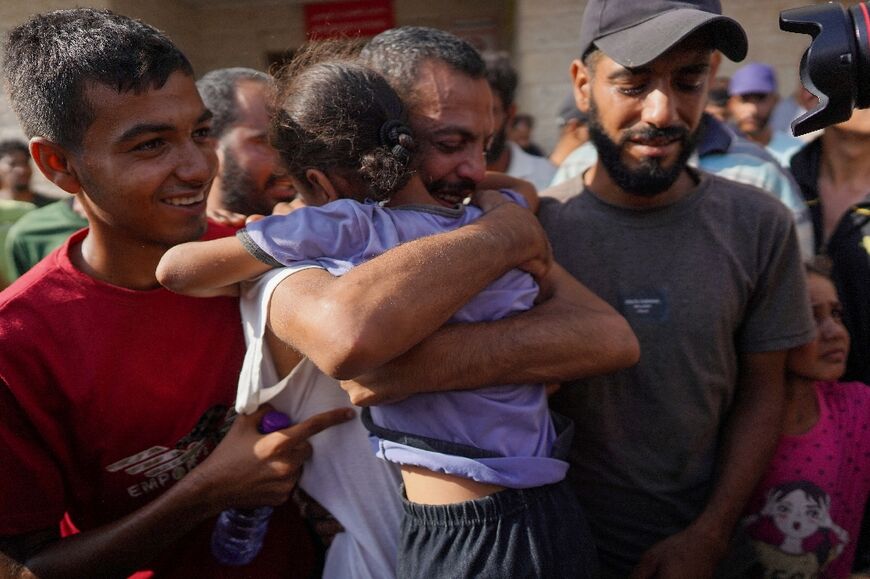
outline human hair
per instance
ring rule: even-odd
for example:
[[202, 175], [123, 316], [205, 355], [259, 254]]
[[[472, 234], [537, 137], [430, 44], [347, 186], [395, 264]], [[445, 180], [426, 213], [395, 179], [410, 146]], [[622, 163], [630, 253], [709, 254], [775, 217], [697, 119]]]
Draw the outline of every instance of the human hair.
[[239, 109], [237, 94], [238, 85], [243, 81], [252, 81], [267, 87], [271, 85], [272, 79], [269, 75], [251, 68], [237, 67], [212, 70], [205, 75], [195, 83], [205, 105], [213, 113], [211, 129], [212, 137], [219, 138], [237, 121]]
[[85, 92], [90, 83], [105, 85], [121, 92], [133, 91], [138, 94], [150, 89], [162, 87], [173, 72], [180, 71], [192, 77], [193, 71], [188, 60], [164, 34], [141, 21], [107, 11], [88, 8], [75, 8], [38, 15], [11, 30], [5, 40], [2, 66], [5, 84], [12, 106], [27, 137], [41, 136], [73, 150], [79, 147], [86, 131], [94, 119], [93, 103], [88, 103]]
[[20, 152], [24, 154], [28, 157], [30, 156], [28, 145], [23, 141], [18, 139], [9, 139], [0, 141], [0, 158], [8, 155], [12, 153]]
[[361, 51], [368, 39], [342, 36], [335, 38], [321, 39], [317, 38], [306, 42], [297, 49], [290, 60], [284, 63], [275, 70], [271, 71], [275, 79], [275, 87], [276, 93], [274, 97], [275, 102], [282, 102], [286, 91], [292, 87], [293, 77], [298, 73], [316, 64], [324, 62], [357, 62]]
[[279, 87], [281, 96], [272, 130], [272, 141], [292, 175], [304, 182], [306, 169], [316, 169], [341, 176], [360, 191], [352, 197], [360, 199], [384, 200], [392, 196], [408, 182], [413, 173], [415, 147], [401, 99], [380, 74], [360, 64], [347, 62], [322, 62], [296, 72], [289, 80], [289, 87]]
[[510, 58], [506, 52], [486, 53], [483, 58], [486, 64], [486, 74], [488, 82], [494, 94], [498, 95], [505, 110], [511, 106], [514, 102], [519, 80], [517, 72], [511, 62]]
[[477, 50], [466, 41], [446, 31], [425, 27], [405, 26], [387, 30], [372, 38], [363, 48], [360, 55], [363, 62], [385, 77], [406, 102], [410, 102], [417, 79], [418, 69], [425, 61], [432, 60], [442, 62], [454, 70], [475, 79], [485, 78], [486, 66]]
[[831, 279], [833, 264], [832, 260], [827, 255], [817, 255], [804, 262], [805, 275], [816, 275], [828, 280], [831, 281]]
[[586, 67], [590, 75], [593, 76], [598, 63], [602, 57], [604, 53], [593, 44], [587, 52], [583, 55], [581, 60]]

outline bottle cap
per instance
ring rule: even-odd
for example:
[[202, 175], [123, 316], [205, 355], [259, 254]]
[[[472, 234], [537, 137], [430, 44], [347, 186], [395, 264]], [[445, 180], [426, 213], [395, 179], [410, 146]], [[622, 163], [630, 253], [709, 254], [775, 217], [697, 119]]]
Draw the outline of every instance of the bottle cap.
[[293, 424], [288, 415], [279, 411], [271, 411], [266, 414], [262, 418], [258, 429], [261, 434], [266, 434], [289, 427]]

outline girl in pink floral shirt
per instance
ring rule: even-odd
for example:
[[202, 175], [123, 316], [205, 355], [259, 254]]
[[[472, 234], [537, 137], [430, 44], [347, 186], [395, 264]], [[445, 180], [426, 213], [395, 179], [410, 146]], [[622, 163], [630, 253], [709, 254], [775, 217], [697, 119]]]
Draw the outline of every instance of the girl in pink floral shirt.
[[849, 336], [842, 322], [842, 310], [835, 288], [823, 269], [817, 264], [808, 266], [808, 286], [817, 328], [816, 340], [789, 352], [787, 367], [790, 394], [783, 436], [769, 468], [749, 504], [744, 524], [754, 546], [761, 569], [759, 576], [767, 578], [785, 577], [796, 579], [848, 577], [855, 554], [855, 545], [870, 486], [870, 387], [861, 383], [840, 383], [836, 381], [844, 371], [849, 349]]

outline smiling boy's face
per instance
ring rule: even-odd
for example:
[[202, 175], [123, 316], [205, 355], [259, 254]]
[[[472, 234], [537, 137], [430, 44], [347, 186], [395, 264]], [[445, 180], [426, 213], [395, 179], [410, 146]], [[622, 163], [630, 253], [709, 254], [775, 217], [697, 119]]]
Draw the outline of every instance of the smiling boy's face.
[[69, 153], [71, 166], [85, 194], [93, 228], [112, 238], [123, 238], [149, 246], [169, 247], [178, 243], [197, 239], [205, 232], [206, 197], [217, 169], [215, 143], [209, 135], [211, 113], [204, 106], [192, 77], [178, 71], [171, 74], [161, 88], [151, 88], [141, 93], [130, 91], [120, 93], [110, 86], [91, 84], [85, 89], [85, 98], [92, 108], [94, 121], [88, 128], [78, 149]]

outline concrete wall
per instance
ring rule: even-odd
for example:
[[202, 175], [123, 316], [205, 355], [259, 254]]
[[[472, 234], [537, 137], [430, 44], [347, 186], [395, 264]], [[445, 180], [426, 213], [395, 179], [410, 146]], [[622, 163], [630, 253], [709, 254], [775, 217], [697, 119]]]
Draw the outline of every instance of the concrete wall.
[[[576, 54], [578, 30], [586, 0], [441, 0], [394, 0], [396, 23], [439, 27], [481, 40], [490, 48], [508, 49], [513, 53], [521, 78], [518, 100], [521, 110], [532, 113], [537, 119], [536, 140], [546, 148], [553, 145], [556, 135], [555, 116], [557, 108], [569, 89], [568, 67]], [[305, 40], [303, 0], [92, 0], [88, 5], [107, 8], [145, 20], [168, 33], [190, 58], [198, 74], [223, 66], [266, 67], [266, 55], [296, 48]], [[779, 72], [781, 92], [788, 94], [795, 86], [800, 55], [807, 44], [807, 37], [783, 33], [778, 30], [778, 14], [783, 9], [815, 0], [723, 0], [723, 11], [743, 24], [750, 38], [750, 60], [763, 60], [775, 66]], [[76, 0], [4, 0], [0, 5], [0, 34], [35, 13], [77, 5]], [[0, 137], [21, 133], [3, 95], [0, 99]], [[737, 67], [726, 60], [720, 72], [729, 75]]]

